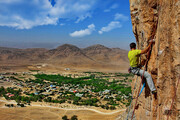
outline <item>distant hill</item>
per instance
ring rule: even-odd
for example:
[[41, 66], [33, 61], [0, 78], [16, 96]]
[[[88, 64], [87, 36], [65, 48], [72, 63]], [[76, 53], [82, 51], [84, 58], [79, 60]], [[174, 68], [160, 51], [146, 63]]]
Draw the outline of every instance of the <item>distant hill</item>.
[[44, 63], [53, 65], [57, 66], [76, 67], [84, 67], [89, 68], [93, 67], [94, 68], [101, 68], [105, 69], [111, 67], [121, 67], [122, 65], [126, 67], [128, 66], [128, 60], [127, 55], [128, 51], [120, 49], [121, 48], [109, 48], [99, 44], [95, 45], [85, 48], [79, 48], [73, 45], [67, 44], [65, 44], [60, 46], [55, 49], [50, 49], [50, 50], [42, 48], [36, 48], [22, 49], [10, 48], [0, 47], [0, 62], [4, 65], [31, 65], [35, 64]]
[[42, 48], [36, 48], [24, 49], [8, 48], [0, 47], [0, 54], [1, 58], [0, 60], [3, 61], [14, 61], [21, 60], [25, 60], [29, 61], [34, 60], [36, 61], [42, 59], [42, 58], [46, 58], [45, 55], [45, 53], [49, 50]]

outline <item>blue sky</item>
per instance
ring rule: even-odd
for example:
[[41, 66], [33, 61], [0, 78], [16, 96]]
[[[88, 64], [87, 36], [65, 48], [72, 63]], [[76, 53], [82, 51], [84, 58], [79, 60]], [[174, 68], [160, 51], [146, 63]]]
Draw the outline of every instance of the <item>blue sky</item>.
[[125, 49], [129, 49], [129, 43], [135, 40], [132, 29], [129, 6], [129, 0], [5, 0], [0, 2], [0, 46], [11, 47], [27, 48], [34, 47], [39, 47], [54, 48], [58, 46], [66, 43], [75, 45], [83, 48], [92, 45], [96, 44], [100, 44], [104, 45], [108, 47], [117, 47]]

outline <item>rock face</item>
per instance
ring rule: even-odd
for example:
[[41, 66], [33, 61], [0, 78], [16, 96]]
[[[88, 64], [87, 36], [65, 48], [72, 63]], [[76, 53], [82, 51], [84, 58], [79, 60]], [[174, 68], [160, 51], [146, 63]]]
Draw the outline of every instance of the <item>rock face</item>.
[[[138, 49], [142, 49], [146, 47], [149, 39], [155, 38], [155, 43], [152, 48], [150, 59], [148, 63], [148, 70], [151, 74], [153, 78], [155, 85], [157, 89], [157, 99], [155, 99], [149, 91], [148, 85], [145, 89], [141, 95], [138, 99], [138, 107], [135, 112], [136, 118], [138, 120], [166, 120], [168, 116], [167, 114], [170, 109], [173, 98], [175, 98], [174, 101], [171, 114], [169, 114], [169, 120], [180, 120], [180, 84], [177, 89], [178, 80], [180, 79], [180, 0], [130, 0], [131, 20], [132, 18], [133, 31], [135, 35]], [[140, 78], [139, 78], [136, 89], [138, 89], [140, 84]], [[146, 56], [142, 56], [143, 59], [146, 59]], [[133, 106], [135, 102], [133, 99]], [[134, 86], [135, 82], [131, 85]], [[133, 94], [136, 95], [137, 91]]]

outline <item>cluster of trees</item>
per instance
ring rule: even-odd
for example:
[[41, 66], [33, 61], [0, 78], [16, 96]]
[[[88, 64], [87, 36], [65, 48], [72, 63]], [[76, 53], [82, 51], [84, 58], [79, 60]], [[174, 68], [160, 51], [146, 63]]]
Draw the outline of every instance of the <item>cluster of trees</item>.
[[10, 77], [10, 78], [18, 81], [23, 81], [21, 80], [20, 80], [17, 78], [13, 76]]
[[[102, 91], [106, 89], [108, 89], [112, 91], [116, 91], [117, 94], [118, 91], [122, 91], [121, 92], [126, 94], [127, 96], [130, 92], [131, 94], [131, 87], [129, 87], [125, 84], [120, 83], [118, 84], [116, 83], [120, 81], [117, 81], [113, 80], [113, 82], [109, 82], [108, 80], [100, 79], [95, 79], [90, 76], [88, 77], [75, 78], [62, 76], [60, 75], [52, 75], [40, 74], [36, 74], [35, 76], [37, 79], [32, 82], [43, 83], [43, 80], [45, 80], [57, 83], [57, 85], [61, 85], [60, 86], [64, 84], [79, 84], [79, 86], [83, 87], [84, 85], [89, 86], [91, 86], [92, 89], [91, 89], [93, 92], [97, 92]], [[121, 73], [123, 75], [127, 75], [122, 73]]]
[[[22, 90], [20, 89], [16, 90], [13, 88], [7, 87], [9, 88], [4, 89], [6, 88], [2, 87], [0, 89], [0, 96], [4, 96], [6, 98], [4, 99], [10, 100], [14, 100], [18, 103], [25, 102], [26, 103], [30, 103], [32, 101], [36, 102], [39, 101], [41, 102], [45, 97], [44, 95], [38, 95], [30, 94], [29, 97], [25, 96], [21, 96], [21, 94]], [[10, 93], [15, 95], [10, 97], [9, 97], [5, 94]]]
[[[63, 100], [68, 101], [69, 101], [69, 103], [72, 103], [76, 105], [84, 105], [97, 106], [96, 104], [99, 100], [96, 98], [91, 98], [84, 100], [80, 98], [82, 97], [78, 97], [73, 94], [69, 96], [67, 95], [57, 97]], [[70, 102], [71, 100], [73, 102]]]
[[[21, 89], [15, 90], [13, 88], [9, 87], [6, 89], [2, 86], [1, 85], [0, 92], [0, 96], [3, 96], [4, 97], [8, 100], [13, 100], [20, 95], [20, 94], [22, 90]], [[10, 93], [15, 95], [11, 97], [9, 97], [5, 94]]]
[[82, 81], [88, 79], [92, 78], [89, 76], [90, 77], [85, 77], [75, 78], [69, 77], [58, 75], [52, 75], [40, 74], [36, 74], [35, 77], [39, 80], [45, 80], [53, 82], [55, 82], [59, 85], [71, 83], [72, 84], [79, 84], [84, 82]]
[[108, 110], [115, 110], [116, 108], [116, 107], [111, 105], [110, 107], [107, 103], [106, 105], [100, 105], [101, 108]]
[[1, 97], [6, 94], [5, 88], [2, 86], [1, 85], [0, 91], [0, 95]]
[[69, 119], [68, 118], [65, 114], [62, 118], [62, 120], [74, 120], [78, 120], [78, 117], [75, 115], [74, 115]]
[[115, 73], [116, 76], [129, 77], [133, 77], [135, 75], [128, 73]]
[[6, 107], [14, 107], [14, 104], [5, 104]]
[[57, 103], [61, 103], [59, 104], [64, 103], [67, 101], [64, 99], [61, 100], [57, 99], [53, 99], [50, 97], [48, 97], [44, 99], [44, 102], [48, 102]]
[[[110, 90], [110, 92], [106, 94], [120, 94], [117, 92], [121, 91], [120, 95], [126, 95], [128, 100], [132, 97], [130, 95], [131, 91], [131, 87], [125, 84], [121, 83], [120, 84], [118, 80], [114, 80], [111, 82], [107, 81], [109, 80], [101, 79], [95, 79], [94, 76], [89, 76], [85, 77], [75, 78], [58, 75], [37, 74], [34, 76], [38, 79], [34, 80], [40, 82], [38, 83], [43, 83], [43, 80], [54, 82], [54, 84], [61, 86], [61, 85], [65, 84], [74, 85], [79, 84], [79, 87], [82, 87], [86, 85], [91, 87], [91, 91], [96, 93], [102, 91], [103, 91], [106, 89]], [[66, 91], [66, 93], [62, 93], [65, 95], [58, 97], [61, 99], [71, 100], [73, 104], [80, 105], [92, 105], [97, 106], [96, 102], [91, 101], [87, 99], [88, 100], [81, 100], [81, 103], [79, 100], [82, 98], [76, 97], [74, 93], [70, 93]], [[127, 77], [127, 76], [131, 76], [131, 74], [117, 73], [116, 75]], [[57, 100], [51, 100], [51, 101], [46, 99], [45, 101], [50, 102], [63, 103], [63, 101]], [[89, 99], [91, 98], [88, 92], [87, 93], [83, 93], [84, 95], [84, 96], [88, 97], [89, 95]], [[123, 100], [119, 97], [116, 99], [119, 101]], [[109, 101], [109, 103], [112, 103], [110, 100]], [[70, 96], [66, 94], [71, 94]]]
[[[15, 105], [13, 104], [5, 104], [6, 107], [15, 107]], [[23, 104], [19, 104], [18, 102], [17, 106], [21, 107], [25, 107], [25, 105]]]
[[32, 94], [28, 97], [26, 96], [27, 97], [23, 96], [19, 96], [10, 98], [13, 99], [18, 103], [25, 102], [26, 103], [30, 103], [31, 101], [38, 102], [36, 101], [42, 102], [42, 98], [43, 99], [46, 97], [43, 95], [36, 95]]
[[78, 105], [87, 105], [94, 106], [98, 107], [97, 102], [100, 101], [96, 98], [90, 98], [88, 99], [84, 99], [86, 100], [82, 99], [78, 100], [78, 99], [73, 101], [73, 104]]
[[83, 72], [85, 73], [92, 74], [96, 74], [105, 75], [105, 73], [101, 72]]
[[23, 104], [18, 103], [17, 106], [24, 107], [26, 106]]
[[46, 84], [46, 81], [45, 83], [43, 79], [34, 79], [36, 80], [28, 79], [30, 80], [26, 80], [25, 83], [30, 83], [31, 82], [35, 83]]

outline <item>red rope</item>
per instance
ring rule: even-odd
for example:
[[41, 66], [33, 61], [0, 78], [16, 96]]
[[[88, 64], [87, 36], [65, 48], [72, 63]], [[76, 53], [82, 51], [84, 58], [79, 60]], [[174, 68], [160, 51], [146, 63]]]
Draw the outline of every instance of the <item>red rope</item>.
[[169, 120], [169, 115], [171, 111], [173, 105], [176, 95], [176, 91], [177, 91], [180, 79], [180, 75], [179, 78], [177, 85], [175, 89], [175, 93], [172, 99], [172, 104], [171, 102], [170, 110], [168, 112], [167, 120]]

